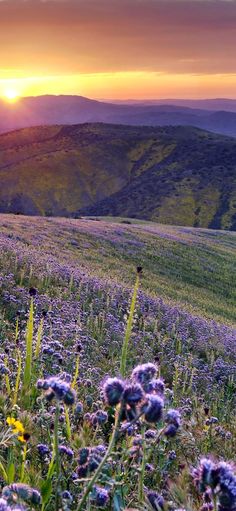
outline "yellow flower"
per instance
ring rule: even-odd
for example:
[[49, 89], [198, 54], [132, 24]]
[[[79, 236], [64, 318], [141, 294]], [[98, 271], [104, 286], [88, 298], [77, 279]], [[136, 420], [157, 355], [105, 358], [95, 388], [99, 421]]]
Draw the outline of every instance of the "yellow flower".
[[23, 424], [18, 420], [16, 420], [14, 424], [14, 427], [13, 432], [16, 433], [21, 433], [23, 434], [25, 430], [24, 429]]
[[26, 443], [26, 441], [23, 435], [19, 436], [18, 435], [18, 440], [23, 443]]
[[6, 421], [8, 425], [12, 427], [13, 433], [18, 434], [18, 440], [22, 442], [25, 442], [24, 436], [25, 430], [23, 424], [18, 420], [16, 420], [16, 419], [8, 416]]
[[16, 421], [16, 419], [11, 417], [7, 417], [6, 421], [9, 426], [14, 426], [14, 425]]

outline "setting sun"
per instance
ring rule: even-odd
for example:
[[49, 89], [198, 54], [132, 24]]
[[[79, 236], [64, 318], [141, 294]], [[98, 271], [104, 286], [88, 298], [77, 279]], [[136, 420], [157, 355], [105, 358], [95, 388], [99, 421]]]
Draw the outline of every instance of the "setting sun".
[[14, 102], [18, 100], [19, 96], [19, 95], [15, 89], [7, 89], [6, 91], [5, 89], [4, 95], [5, 99], [10, 102]]

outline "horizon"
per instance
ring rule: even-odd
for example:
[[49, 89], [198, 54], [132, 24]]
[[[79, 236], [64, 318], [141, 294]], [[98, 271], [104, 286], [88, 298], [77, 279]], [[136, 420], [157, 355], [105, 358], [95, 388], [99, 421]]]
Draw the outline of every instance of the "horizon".
[[93, 97], [79, 93], [73, 93], [69, 94], [65, 93], [41, 93], [43, 94], [21, 95], [15, 95], [11, 97], [7, 98], [7, 95], [0, 95], [0, 101], [5, 102], [11, 102], [11, 100], [18, 101], [26, 99], [45, 97], [74, 97], [87, 99], [93, 101], [114, 103], [117, 102], [137, 102], [168, 101], [231, 101], [236, 101], [236, 97], [217, 96], [209, 97], [179, 97], [175, 96], [171, 97], [151, 97], [137, 98], [131, 97], [117, 98]]

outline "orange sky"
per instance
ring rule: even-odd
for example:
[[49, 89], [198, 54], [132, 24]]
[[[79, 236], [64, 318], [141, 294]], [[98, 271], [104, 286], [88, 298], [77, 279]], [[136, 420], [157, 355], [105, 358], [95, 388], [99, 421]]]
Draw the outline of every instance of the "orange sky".
[[117, 99], [134, 98], [171, 98], [236, 97], [236, 59], [235, 55], [236, 39], [236, 0], [0, 0], [0, 96], [8, 93], [21, 95], [58, 94], [79, 94], [95, 98]]

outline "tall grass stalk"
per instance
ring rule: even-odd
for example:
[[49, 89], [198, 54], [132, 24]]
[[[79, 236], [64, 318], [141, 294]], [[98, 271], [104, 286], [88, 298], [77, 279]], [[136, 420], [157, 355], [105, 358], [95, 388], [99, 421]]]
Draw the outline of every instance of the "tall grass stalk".
[[70, 419], [68, 409], [69, 408], [65, 405], [64, 409], [65, 411], [65, 416], [66, 430], [66, 434], [67, 440], [71, 440], [71, 432]]
[[[5, 380], [8, 397], [9, 396], [11, 395], [11, 389], [9, 377], [7, 372], [5, 375]], [[7, 359], [5, 359], [5, 365], [7, 369]]]
[[22, 453], [21, 471], [20, 472], [20, 482], [22, 483], [24, 482], [25, 474], [25, 468], [27, 452], [27, 448], [25, 444], [22, 452]]
[[20, 381], [21, 374], [22, 362], [20, 351], [18, 349], [17, 354], [17, 372], [15, 386], [14, 391], [13, 402], [13, 406], [17, 404], [18, 396]]
[[31, 298], [30, 307], [29, 318], [27, 323], [26, 336], [26, 358], [24, 371], [23, 382], [23, 386], [25, 392], [29, 389], [31, 381], [32, 367], [32, 357], [33, 341], [33, 337], [34, 315], [34, 305], [33, 298]]
[[140, 274], [138, 271], [135, 284], [132, 297], [130, 309], [125, 334], [124, 340], [122, 348], [121, 358], [120, 369], [120, 373], [124, 378], [126, 373], [127, 359], [128, 348], [130, 337], [131, 337], [133, 320], [134, 316], [137, 297], [140, 281]]
[[44, 322], [43, 317], [40, 321], [37, 333], [37, 338], [35, 351], [35, 355], [36, 359], [38, 358], [40, 353], [41, 347], [41, 343], [43, 331], [43, 326]]
[[80, 356], [78, 355], [76, 359], [76, 362], [74, 375], [72, 383], [72, 385], [71, 385], [73, 389], [76, 387], [77, 379], [78, 379], [79, 371]]

